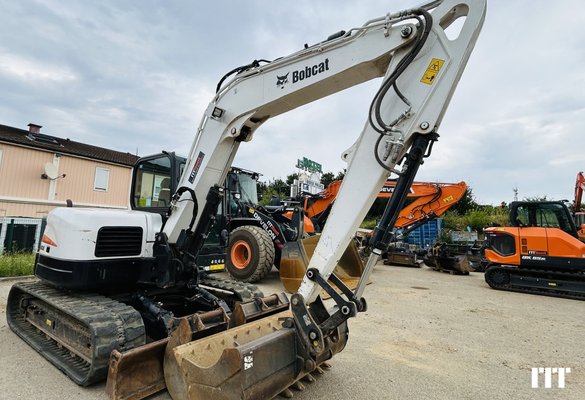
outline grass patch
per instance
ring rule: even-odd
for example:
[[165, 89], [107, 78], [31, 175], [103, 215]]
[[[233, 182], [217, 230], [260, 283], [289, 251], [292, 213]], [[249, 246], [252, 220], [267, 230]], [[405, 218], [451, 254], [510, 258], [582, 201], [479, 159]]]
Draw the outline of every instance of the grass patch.
[[367, 218], [361, 223], [360, 228], [367, 229], [375, 229], [376, 225], [376, 219], [374, 218]]
[[0, 277], [8, 277], [17, 276], [32, 275], [34, 270], [35, 253], [18, 253], [12, 253], [0, 255]]

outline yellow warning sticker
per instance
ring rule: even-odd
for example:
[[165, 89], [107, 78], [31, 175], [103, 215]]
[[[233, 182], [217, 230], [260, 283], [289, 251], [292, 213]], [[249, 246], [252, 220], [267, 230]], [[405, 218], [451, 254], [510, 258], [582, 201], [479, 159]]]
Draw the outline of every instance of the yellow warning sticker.
[[435, 79], [445, 62], [444, 60], [433, 58], [430, 63], [422, 77], [420, 81], [423, 83], [431, 85], [434, 83]]
[[225, 265], [223, 264], [213, 264], [215, 265], [210, 265], [209, 269], [212, 271], [224, 270], [225, 269]]
[[443, 202], [447, 203], [453, 201], [453, 196], [451, 195], [443, 199]]

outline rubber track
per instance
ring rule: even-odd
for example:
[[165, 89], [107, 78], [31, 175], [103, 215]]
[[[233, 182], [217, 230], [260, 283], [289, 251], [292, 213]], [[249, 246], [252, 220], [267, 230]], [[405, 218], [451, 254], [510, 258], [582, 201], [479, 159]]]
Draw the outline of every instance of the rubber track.
[[497, 270], [506, 272], [517, 276], [536, 277], [549, 280], [560, 280], [577, 282], [581, 282], [585, 287], [585, 275], [581, 273], [573, 273], [545, 270], [537, 270], [525, 268], [509, 267], [501, 265], [491, 265], [486, 270], [484, 276], [485, 280], [492, 289], [511, 291], [516, 292], [542, 295], [554, 297], [581, 300], [585, 300], [585, 294], [574, 293], [574, 292], [569, 293], [565, 291], [545, 289], [529, 287], [520, 287], [509, 283], [504, 285], [499, 285], [491, 281], [492, 273]]
[[[255, 298], [264, 297], [263, 292], [255, 285], [249, 284], [231, 279], [226, 279], [208, 275], [199, 279], [199, 284], [222, 290], [231, 292], [232, 294], [230, 301], [233, 302], [244, 302], [252, 300]], [[214, 293], [218, 296], [222, 297], [221, 293]]]
[[[12, 330], [39, 353], [78, 384], [84, 386], [104, 380], [107, 374], [110, 353], [114, 349], [125, 351], [145, 344], [145, 330], [140, 313], [131, 307], [101, 295], [61, 291], [40, 282], [18, 283], [12, 287], [8, 298], [7, 311], [7, 321]], [[21, 302], [32, 297], [44, 302], [46, 306], [59, 316], [55, 323], [61, 323], [68, 320], [83, 326], [84, 335], [90, 338], [91, 350], [91, 362], [89, 363], [56, 342], [25, 320]]]

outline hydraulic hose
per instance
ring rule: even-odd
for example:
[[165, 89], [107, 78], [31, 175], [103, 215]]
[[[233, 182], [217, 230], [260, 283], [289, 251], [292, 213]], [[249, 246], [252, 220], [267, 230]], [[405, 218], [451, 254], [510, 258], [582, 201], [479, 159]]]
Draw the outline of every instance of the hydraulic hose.
[[368, 118], [369, 123], [375, 131], [379, 133], [379, 136], [374, 147], [374, 156], [379, 165], [391, 172], [393, 171], [380, 159], [379, 152], [380, 145], [382, 138], [390, 132], [395, 124], [399, 121], [400, 117], [389, 124], [384, 121], [381, 114], [381, 104], [391, 86], [397, 95], [409, 108], [411, 105], [407, 98], [402, 93], [396, 84], [397, 80], [419, 53], [426, 41], [432, 27], [433, 20], [431, 14], [423, 9], [416, 9], [412, 11], [413, 18], [420, 22], [418, 23], [424, 26], [424, 30], [418, 30], [415, 44], [411, 50], [398, 64], [395, 69], [391, 74], [382, 84], [371, 103]]
[[230, 76], [234, 74], [235, 73], [240, 73], [249, 69], [254, 68], [260, 66], [260, 62], [270, 63], [270, 60], [261, 59], [259, 60], [255, 60], [249, 64], [235, 68], [230, 71], [223, 76], [218, 83], [216, 87], [216, 94], [220, 91], [224, 81]]

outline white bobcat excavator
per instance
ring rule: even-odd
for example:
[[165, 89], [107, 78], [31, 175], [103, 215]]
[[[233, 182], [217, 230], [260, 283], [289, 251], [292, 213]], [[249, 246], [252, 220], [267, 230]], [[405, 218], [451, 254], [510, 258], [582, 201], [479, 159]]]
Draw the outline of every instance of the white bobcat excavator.
[[[121, 360], [127, 359], [128, 379], [138, 386], [133, 393], [120, 394], [118, 381], [108, 382], [110, 396], [117, 398], [140, 398], [166, 386], [174, 399], [268, 399], [274, 397], [341, 351], [348, 340], [347, 320], [367, 308], [363, 292], [373, 268], [391, 238], [392, 228], [422, 160], [430, 154], [441, 120], [479, 34], [486, 12], [486, 0], [438, 0], [373, 19], [358, 27], [330, 36], [327, 40], [271, 62], [257, 61], [236, 69], [222, 80], [199, 125], [186, 165], [164, 223], [160, 215], [147, 212], [61, 208], [51, 212], [34, 269], [41, 282], [15, 284], [9, 295], [6, 314], [11, 329], [79, 384], [86, 385], [104, 378], [107, 368], [115, 376]], [[300, 288], [289, 301], [281, 294], [263, 298], [249, 286], [239, 287], [201, 275], [194, 261], [211, 224], [222, 195], [221, 187], [241, 143], [251, 141], [256, 130], [270, 118], [371, 79], [382, 77], [381, 87], [374, 96], [361, 135], [343, 155], [348, 164], [345, 178]], [[373, 249], [361, 279], [353, 292], [331, 273], [387, 178], [392, 172], [398, 176], [396, 187], [373, 238]], [[126, 353], [151, 351], [165, 360], [137, 367], [141, 356], [126, 358]], [[143, 382], [145, 374], [164, 375], [164, 381]], [[458, 19], [460, 31], [448, 38], [445, 32]], [[333, 299], [327, 307], [318, 294], [324, 289]], [[339, 295], [331, 284], [342, 290]]]

